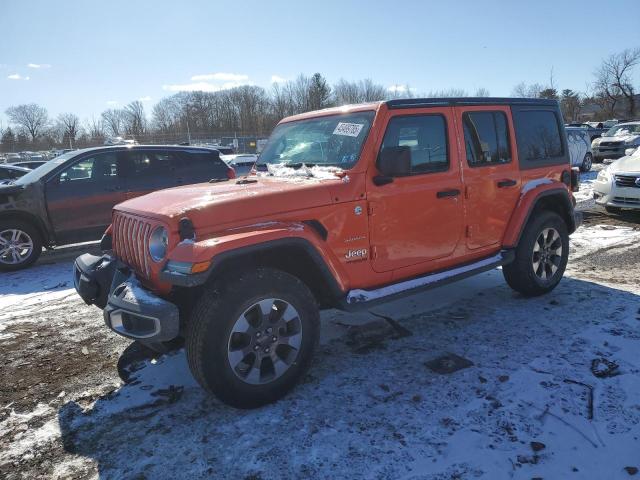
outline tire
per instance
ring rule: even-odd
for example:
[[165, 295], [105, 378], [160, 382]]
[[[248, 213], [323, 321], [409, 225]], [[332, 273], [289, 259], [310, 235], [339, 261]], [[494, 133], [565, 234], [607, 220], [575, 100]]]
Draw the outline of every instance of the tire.
[[292, 389], [309, 368], [319, 337], [319, 312], [315, 299], [305, 284], [297, 278], [287, 273], [269, 268], [260, 268], [242, 273], [234, 279], [225, 280], [205, 288], [192, 313], [186, 336], [186, 352], [189, 366], [195, 378], [204, 389], [213, 394], [226, 404], [240, 408], [254, 408], [276, 401]]
[[[529, 220], [522, 234], [515, 253], [515, 260], [502, 268], [504, 277], [510, 287], [528, 297], [542, 295], [554, 289], [561, 280], [567, 265], [569, 246], [567, 226], [564, 221], [558, 214], [548, 211], [542, 211]], [[551, 230], [557, 234], [557, 239], [550, 241], [549, 233]], [[547, 233], [546, 239], [542, 232]], [[536, 270], [536, 257], [538, 260]]]
[[606, 212], [612, 214], [621, 214], [622, 212], [622, 208], [618, 207], [604, 206]]
[[[39, 231], [30, 223], [20, 220], [8, 220], [0, 222], [0, 271], [17, 271], [31, 266], [39, 257], [42, 251], [42, 239]], [[14, 248], [13, 247], [24, 246], [20, 249]]]
[[582, 172], [586, 172], [590, 171], [592, 167], [593, 159], [592, 154], [587, 152], [580, 167], [580, 171]]

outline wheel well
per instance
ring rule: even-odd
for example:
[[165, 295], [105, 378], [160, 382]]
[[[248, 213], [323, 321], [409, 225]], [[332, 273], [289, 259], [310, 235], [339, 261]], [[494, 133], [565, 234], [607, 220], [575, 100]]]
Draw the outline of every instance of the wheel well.
[[537, 201], [531, 213], [529, 218], [544, 210], [555, 212], [564, 220], [569, 233], [573, 233], [575, 230], [575, 223], [571, 211], [572, 210], [569, 203], [569, 199], [564, 195], [558, 192], [557, 194], [547, 195], [537, 200]]
[[215, 282], [229, 274], [236, 275], [238, 271], [258, 267], [269, 267], [286, 272], [300, 279], [309, 288], [321, 308], [328, 308], [337, 306], [339, 302], [339, 290], [328, 269], [325, 264], [319, 264], [322, 260], [314, 258], [308, 249], [298, 244], [274, 246], [228, 257], [221, 261], [212, 272], [209, 282]]
[[46, 230], [39, 219], [35, 216], [31, 214], [25, 212], [15, 211], [10, 211], [8, 212], [0, 212], [0, 222], [6, 221], [17, 220], [22, 221], [28, 223], [33, 226], [37, 230], [41, 237], [44, 246], [48, 246], [50, 243], [49, 235], [47, 234]]

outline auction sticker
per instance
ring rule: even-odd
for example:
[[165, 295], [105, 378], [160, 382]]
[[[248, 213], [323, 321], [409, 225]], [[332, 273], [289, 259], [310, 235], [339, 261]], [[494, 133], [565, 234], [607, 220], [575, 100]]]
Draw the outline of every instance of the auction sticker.
[[360, 133], [364, 126], [363, 124], [339, 122], [333, 132], [334, 135], [341, 135], [346, 136], [357, 137]]

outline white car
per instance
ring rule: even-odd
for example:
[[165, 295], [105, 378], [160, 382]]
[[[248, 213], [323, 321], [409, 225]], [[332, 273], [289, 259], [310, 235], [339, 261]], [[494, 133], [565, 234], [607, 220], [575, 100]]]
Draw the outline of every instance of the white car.
[[606, 159], [616, 159], [625, 156], [627, 149], [640, 146], [640, 122], [628, 122], [616, 125], [611, 128], [600, 137], [593, 140], [592, 145], [593, 157], [596, 162]]
[[593, 185], [593, 193], [596, 203], [604, 206], [608, 213], [618, 213], [623, 209], [640, 209], [640, 148], [636, 148], [631, 155], [625, 156], [615, 161], [604, 169], [600, 171]]
[[220, 158], [223, 160], [236, 171], [236, 175], [241, 176], [246, 175], [250, 172], [257, 160], [257, 155], [251, 154], [233, 154], [229, 155], [220, 155]]
[[587, 172], [591, 170], [593, 157], [592, 158], [591, 141], [589, 132], [586, 128], [580, 127], [572, 127], [570, 126], [565, 128], [570, 157], [571, 165], [579, 168], [581, 172]]

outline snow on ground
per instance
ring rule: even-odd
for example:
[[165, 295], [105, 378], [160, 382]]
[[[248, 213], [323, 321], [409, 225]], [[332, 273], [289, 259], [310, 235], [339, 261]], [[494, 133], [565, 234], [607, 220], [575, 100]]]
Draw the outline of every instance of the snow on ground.
[[[630, 478], [624, 467], [640, 467], [640, 286], [633, 282], [619, 286], [591, 280], [591, 264], [583, 263], [604, 251], [625, 252], [637, 247], [639, 231], [625, 225], [593, 225], [581, 229], [571, 238], [572, 258], [566, 277], [552, 294], [527, 300], [508, 289], [498, 270], [356, 314], [334, 311], [324, 312], [321, 343], [311, 372], [291, 394], [275, 404], [251, 411], [233, 410], [205, 394], [190, 376], [183, 351], [129, 364], [121, 382], [114, 373], [110, 380], [87, 376], [85, 386], [76, 390], [56, 384], [55, 397], [24, 412], [0, 400], [0, 477], [93, 478], [351, 478], [445, 479], [454, 478], [559, 478], [604, 479]], [[0, 303], [14, 313], [9, 325], [37, 321], [50, 295], [64, 295], [72, 285], [69, 262], [6, 276], [10, 286], [1, 285]], [[49, 303], [69, 306], [65, 323], [111, 335], [101, 324], [100, 312], [74, 297]], [[627, 267], [630, 276], [637, 278], [640, 265], [629, 259]], [[457, 365], [466, 367], [452, 373], [438, 373], [438, 368]], [[0, 374], [0, 395], [8, 380]], [[96, 361], [98, 354], [84, 356], [86, 362]], [[595, 377], [608, 369], [612, 368], [611, 376]], [[43, 288], [64, 283], [69, 283], [44, 292]]]
[[590, 172], [580, 173], [580, 187], [579, 191], [574, 193], [577, 203], [577, 207], [580, 209], [592, 208], [595, 204], [593, 197], [593, 183], [600, 171], [608, 166], [608, 164], [602, 163], [598, 164], [594, 163]]

